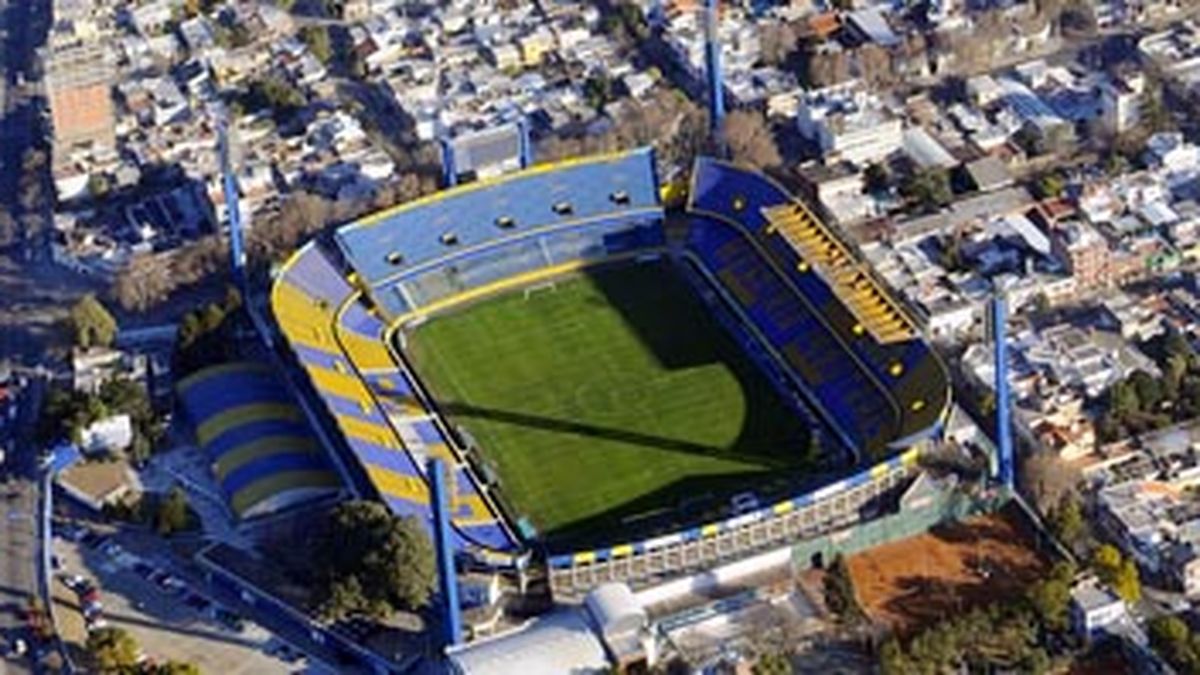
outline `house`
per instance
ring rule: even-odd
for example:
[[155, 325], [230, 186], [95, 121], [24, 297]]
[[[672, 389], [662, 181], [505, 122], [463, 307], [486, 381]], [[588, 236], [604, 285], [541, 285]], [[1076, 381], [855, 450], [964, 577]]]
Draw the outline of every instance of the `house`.
[[122, 451], [130, 447], [133, 441], [133, 429], [131, 416], [127, 414], [118, 414], [97, 420], [82, 430], [79, 446], [82, 451], [88, 454], [102, 454]]
[[1108, 629], [1126, 616], [1126, 607], [1124, 601], [1094, 580], [1090, 580], [1079, 584], [1071, 590], [1070, 614], [1072, 626], [1077, 636], [1085, 640], [1097, 640], [1108, 634]]
[[830, 163], [843, 160], [862, 165], [881, 160], [904, 147], [903, 121], [886, 108], [878, 98], [855, 83], [807, 92], [801, 99], [797, 114], [797, 127], [802, 136], [818, 145], [826, 162]]

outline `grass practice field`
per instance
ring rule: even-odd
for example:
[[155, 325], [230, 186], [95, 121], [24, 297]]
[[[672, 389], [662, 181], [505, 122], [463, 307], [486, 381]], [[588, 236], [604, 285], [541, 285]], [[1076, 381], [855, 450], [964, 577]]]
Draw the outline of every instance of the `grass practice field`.
[[409, 335], [408, 349], [418, 372], [452, 421], [475, 438], [487, 463], [496, 471], [507, 502], [536, 528], [543, 540], [571, 544], [616, 543], [653, 529], [714, 516], [736, 494], [751, 490], [762, 498], [795, 485], [803, 476], [809, 453], [807, 429], [668, 262], [598, 267], [546, 287], [511, 292], [432, 319]]

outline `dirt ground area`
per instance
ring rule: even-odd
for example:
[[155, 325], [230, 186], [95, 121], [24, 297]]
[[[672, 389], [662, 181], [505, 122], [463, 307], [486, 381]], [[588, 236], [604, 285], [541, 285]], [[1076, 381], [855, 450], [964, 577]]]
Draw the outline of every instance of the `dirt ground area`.
[[928, 533], [875, 548], [848, 558], [848, 564], [859, 601], [872, 620], [903, 633], [968, 608], [1006, 597], [1021, 590], [1041, 575], [1049, 563], [1036, 551], [1034, 535], [1014, 511], [1006, 510], [1000, 513], [941, 526]]

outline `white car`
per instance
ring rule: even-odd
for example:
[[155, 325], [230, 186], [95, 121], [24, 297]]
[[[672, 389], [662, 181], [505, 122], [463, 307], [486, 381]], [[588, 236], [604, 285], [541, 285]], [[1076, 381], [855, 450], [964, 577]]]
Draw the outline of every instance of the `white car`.
[[25, 639], [17, 638], [5, 645], [5, 652], [4, 656], [7, 658], [18, 658], [27, 653], [28, 649]]

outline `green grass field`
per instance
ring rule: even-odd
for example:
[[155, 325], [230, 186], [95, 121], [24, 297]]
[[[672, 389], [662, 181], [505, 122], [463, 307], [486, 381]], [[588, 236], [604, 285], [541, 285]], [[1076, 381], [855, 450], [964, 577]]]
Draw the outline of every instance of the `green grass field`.
[[473, 435], [498, 477], [507, 502], [549, 542], [617, 543], [650, 530], [716, 516], [734, 494], [752, 489], [762, 498], [793, 486], [804, 476], [809, 436], [804, 426], [668, 263], [605, 266], [559, 281], [551, 288], [508, 293], [432, 319], [409, 336], [409, 351], [419, 372], [453, 422]]

